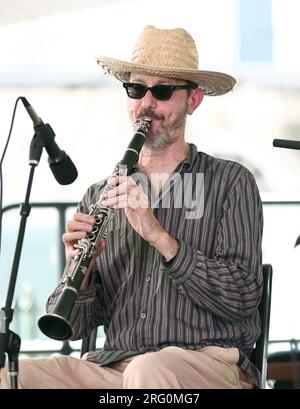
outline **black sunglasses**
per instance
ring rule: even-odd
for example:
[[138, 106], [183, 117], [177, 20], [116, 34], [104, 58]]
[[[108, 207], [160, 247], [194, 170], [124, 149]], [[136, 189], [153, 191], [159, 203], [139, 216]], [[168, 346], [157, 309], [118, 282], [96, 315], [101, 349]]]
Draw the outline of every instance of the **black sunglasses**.
[[185, 89], [190, 89], [195, 88], [198, 86], [195, 84], [175, 85], [163, 84], [156, 85], [152, 87], [148, 87], [142, 84], [138, 83], [123, 83], [123, 86], [126, 90], [128, 96], [133, 99], [139, 99], [143, 98], [148, 90], [152, 93], [153, 97], [158, 100], [165, 101], [170, 99], [172, 95], [174, 90]]

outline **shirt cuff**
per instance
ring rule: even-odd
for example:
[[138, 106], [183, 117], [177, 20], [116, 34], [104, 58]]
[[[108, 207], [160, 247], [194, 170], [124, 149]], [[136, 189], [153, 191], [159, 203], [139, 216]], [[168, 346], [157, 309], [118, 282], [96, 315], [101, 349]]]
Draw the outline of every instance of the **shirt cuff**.
[[167, 273], [173, 281], [177, 284], [184, 282], [192, 273], [195, 267], [197, 260], [197, 251], [188, 245], [188, 244], [181, 240], [178, 240], [179, 245], [179, 249], [176, 255], [171, 260], [167, 261], [163, 260], [163, 264], [165, 268]]

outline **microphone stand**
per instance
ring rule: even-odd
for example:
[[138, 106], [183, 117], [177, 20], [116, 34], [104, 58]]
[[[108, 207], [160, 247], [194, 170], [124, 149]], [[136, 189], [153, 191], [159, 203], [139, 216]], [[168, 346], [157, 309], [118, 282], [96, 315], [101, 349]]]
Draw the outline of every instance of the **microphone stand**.
[[12, 306], [18, 271], [27, 220], [31, 210], [31, 206], [29, 201], [33, 180], [35, 168], [39, 163], [40, 158], [42, 154], [43, 145], [38, 132], [35, 132], [30, 147], [29, 160], [30, 170], [24, 203], [20, 204], [20, 215], [21, 217], [11, 273], [5, 306], [0, 311], [0, 369], [5, 366], [5, 353], [8, 357], [8, 369], [11, 385], [11, 389], [18, 389], [18, 359], [21, 342], [20, 336], [16, 334], [9, 329], [9, 326], [13, 319], [13, 315], [14, 311], [11, 306]]

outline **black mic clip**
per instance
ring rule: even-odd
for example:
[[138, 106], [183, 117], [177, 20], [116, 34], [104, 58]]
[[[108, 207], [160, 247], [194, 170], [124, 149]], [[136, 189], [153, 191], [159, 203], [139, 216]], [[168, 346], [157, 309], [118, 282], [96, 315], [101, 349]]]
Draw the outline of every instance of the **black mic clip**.
[[[39, 123], [34, 125], [34, 130], [35, 132], [32, 140], [30, 145], [29, 158], [29, 164], [34, 165], [38, 165], [40, 158], [42, 154], [43, 147], [50, 146], [54, 142], [55, 134], [53, 130], [49, 124], [44, 124], [41, 120]], [[52, 158], [50, 163], [50, 157], [49, 156], [48, 161], [50, 165], [52, 162]], [[59, 151], [54, 153], [59, 156]]]
[[60, 151], [60, 150], [54, 141], [55, 135], [55, 134], [52, 128], [48, 123], [45, 124], [42, 122], [34, 126], [35, 133], [40, 137], [43, 145], [46, 149], [50, 157], [54, 156], [54, 158], [59, 155]]

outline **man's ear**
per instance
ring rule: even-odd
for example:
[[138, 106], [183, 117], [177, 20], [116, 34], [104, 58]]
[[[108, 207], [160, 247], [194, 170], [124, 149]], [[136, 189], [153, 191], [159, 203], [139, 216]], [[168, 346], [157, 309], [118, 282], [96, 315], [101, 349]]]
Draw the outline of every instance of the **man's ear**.
[[202, 89], [198, 88], [194, 89], [192, 89], [190, 94], [188, 98], [188, 104], [187, 113], [190, 115], [196, 110], [201, 103], [204, 97], [204, 92]]

